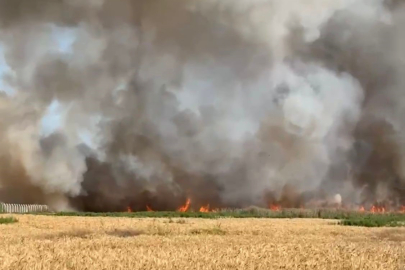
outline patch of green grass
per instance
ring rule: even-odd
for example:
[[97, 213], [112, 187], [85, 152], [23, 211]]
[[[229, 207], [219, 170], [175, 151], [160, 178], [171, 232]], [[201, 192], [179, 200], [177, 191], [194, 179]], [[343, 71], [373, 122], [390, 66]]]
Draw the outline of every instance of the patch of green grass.
[[354, 217], [363, 215], [364, 214], [352, 211], [328, 209], [286, 209], [279, 211], [273, 211], [266, 209], [254, 207], [243, 209], [225, 209], [215, 212], [204, 213], [198, 212], [175, 212], [171, 211], [153, 212], [134, 212], [130, 213], [124, 212], [106, 212], [101, 213], [87, 212], [60, 212], [52, 214], [39, 213], [43, 215], [68, 216], [99, 217], [117, 217], [140, 218], [208, 218], [212, 219], [223, 218], [312, 218], [335, 219], [340, 219]]
[[[339, 209], [284, 209], [280, 211], [272, 211], [267, 209], [255, 207], [250, 207], [243, 209], [223, 209], [216, 212], [203, 213], [199, 212], [175, 212], [171, 211], [153, 212], [111, 212], [103, 213], [79, 212], [37, 213], [41, 215], [68, 216], [97, 217], [116, 217], [139, 218], [169, 218], [168, 223], [185, 223], [184, 218], [202, 218], [209, 219], [232, 218], [311, 218], [330, 219], [341, 220], [340, 225], [363, 226], [373, 227], [382, 226], [403, 226], [405, 219], [405, 214], [397, 214], [391, 213], [377, 214]], [[176, 221], [172, 218], [183, 218]]]
[[340, 221], [341, 226], [342, 225], [351, 226], [374, 227], [405, 227], [405, 215], [403, 214], [390, 214], [380, 215], [370, 214], [364, 216], [347, 218]]
[[13, 217], [0, 217], [0, 224], [10, 224], [18, 222], [18, 219], [17, 219]]

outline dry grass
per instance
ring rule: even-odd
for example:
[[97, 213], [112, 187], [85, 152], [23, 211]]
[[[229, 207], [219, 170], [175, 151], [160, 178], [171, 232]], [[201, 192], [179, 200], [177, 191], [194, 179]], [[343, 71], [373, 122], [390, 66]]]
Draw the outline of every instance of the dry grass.
[[221, 219], [217, 220], [197, 219], [189, 219], [181, 221], [177, 219], [150, 219], [62, 217], [18, 215], [19, 222], [10, 226], [0, 226], [0, 269], [53, 269], [204, 269], [383, 269], [404, 269], [405, 263], [405, 228], [367, 228], [338, 226], [336, 221], [301, 219]]

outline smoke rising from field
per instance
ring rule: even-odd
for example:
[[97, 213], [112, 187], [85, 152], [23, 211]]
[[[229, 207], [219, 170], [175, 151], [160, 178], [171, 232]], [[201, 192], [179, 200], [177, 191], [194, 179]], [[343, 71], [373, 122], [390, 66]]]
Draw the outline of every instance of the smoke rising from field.
[[[397, 206], [405, 203], [405, 143], [405, 122], [402, 118], [405, 112], [405, 6], [398, 1], [368, 0], [319, 0], [303, 1], [261, 0], [123, 0], [119, 1], [105, 0], [79, 1], [70, 0], [5, 0], [0, 2], [0, 39], [10, 71], [3, 78], [16, 92], [0, 96], [0, 148], [1, 152], [0, 179], [0, 201], [48, 203], [60, 209], [72, 207], [79, 210], [118, 211], [130, 206], [135, 210], [145, 210], [146, 204], [155, 209], [175, 209], [189, 197], [195, 207], [207, 204], [217, 207], [265, 206], [272, 202], [288, 207], [316, 204], [321, 200], [334, 203], [359, 204], [381, 202]], [[42, 134], [40, 124], [50, 105], [57, 100], [63, 109], [62, 125], [52, 134]], [[69, 52], [58, 51], [54, 35], [55, 28], [73, 30], [76, 37]]]

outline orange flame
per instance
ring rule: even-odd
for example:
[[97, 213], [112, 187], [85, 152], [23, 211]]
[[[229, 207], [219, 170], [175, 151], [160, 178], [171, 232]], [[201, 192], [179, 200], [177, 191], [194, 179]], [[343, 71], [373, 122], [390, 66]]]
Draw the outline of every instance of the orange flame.
[[270, 210], [275, 211], [280, 211], [281, 210], [281, 206], [279, 205], [271, 204], [269, 207]]
[[404, 213], [405, 215], [405, 205], [403, 205], [402, 207], [401, 205], [400, 212], [400, 213]]
[[373, 213], [385, 213], [385, 209], [384, 207], [380, 207], [376, 206], [373, 205], [370, 211]]
[[365, 210], [364, 206], [361, 206], [359, 209], [360, 212], [364, 212]]
[[205, 206], [201, 206], [199, 210], [199, 212], [205, 212], [203, 213], [209, 212], [209, 209], [210, 205], [209, 204]]
[[188, 198], [185, 204], [186, 205], [184, 205], [179, 208], [178, 209], [179, 212], [185, 212], [189, 209], [191, 201], [189, 198]]
[[146, 205], [147, 212], [154, 212], [154, 211], [150, 206]]
[[127, 212], [130, 213], [132, 212], [132, 210], [130, 206], [127, 207]]

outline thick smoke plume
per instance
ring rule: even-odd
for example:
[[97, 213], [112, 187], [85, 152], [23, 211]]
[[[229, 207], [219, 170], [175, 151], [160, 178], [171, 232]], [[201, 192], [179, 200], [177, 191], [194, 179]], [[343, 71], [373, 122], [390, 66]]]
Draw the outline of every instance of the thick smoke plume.
[[[393, 208], [405, 204], [405, 32], [405, 5], [400, 1], [368, 0], [122, 0], [1, 0], [0, 5], [0, 41], [9, 70], [2, 78], [11, 90], [0, 97], [0, 152], [0, 200], [15, 203], [47, 203], [59, 209], [71, 208], [89, 211], [122, 211], [128, 206], [135, 210], [145, 210], [146, 205], [158, 210], [174, 210], [190, 198], [193, 208], [208, 204], [212, 207], [243, 207], [251, 205], [266, 206], [274, 202], [288, 208], [333, 203], [351, 205], [382, 203]], [[59, 128], [51, 134], [43, 134], [40, 123], [54, 102], [59, 103], [62, 116]], [[69, 50], [58, 50], [57, 31], [71, 31], [76, 36]]]

